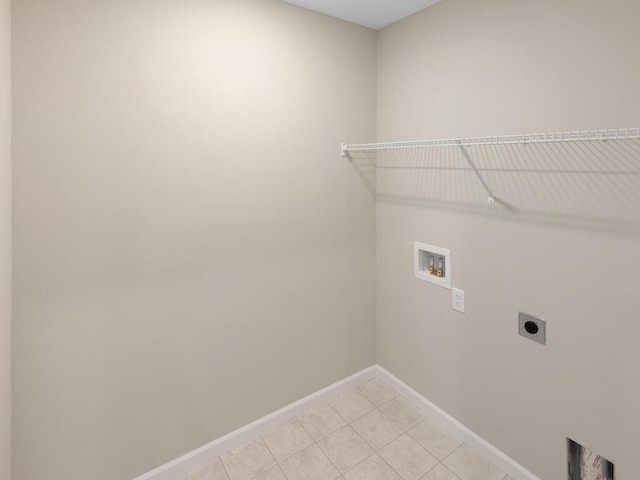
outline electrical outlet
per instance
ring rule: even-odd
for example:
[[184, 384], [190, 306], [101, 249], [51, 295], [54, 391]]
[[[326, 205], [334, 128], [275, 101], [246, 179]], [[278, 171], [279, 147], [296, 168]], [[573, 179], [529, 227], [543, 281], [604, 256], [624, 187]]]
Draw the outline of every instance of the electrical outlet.
[[465, 313], [465, 292], [466, 291], [454, 288], [452, 290], [452, 303], [453, 309], [462, 313]]
[[519, 334], [524, 337], [544, 345], [546, 344], [546, 321], [544, 320], [522, 312], [519, 312], [518, 321], [519, 319]]

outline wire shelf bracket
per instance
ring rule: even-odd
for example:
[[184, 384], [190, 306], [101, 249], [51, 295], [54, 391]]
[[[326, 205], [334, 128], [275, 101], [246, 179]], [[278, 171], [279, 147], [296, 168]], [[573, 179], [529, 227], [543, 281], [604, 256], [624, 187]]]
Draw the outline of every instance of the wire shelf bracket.
[[[341, 148], [341, 156], [348, 159], [355, 169], [369, 190], [370, 190], [371, 194], [375, 196], [376, 192], [374, 187], [370, 183], [368, 179], [367, 179], [365, 175], [357, 165], [347, 148], [347, 144], [342, 143]], [[375, 163], [374, 166], [375, 168]]]
[[488, 204], [492, 206], [496, 202], [494, 193], [488, 185], [483, 177], [477, 168], [473, 160], [469, 154], [466, 147], [460, 144], [459, 147], [465, 159], [484, 188], [488, 195]]

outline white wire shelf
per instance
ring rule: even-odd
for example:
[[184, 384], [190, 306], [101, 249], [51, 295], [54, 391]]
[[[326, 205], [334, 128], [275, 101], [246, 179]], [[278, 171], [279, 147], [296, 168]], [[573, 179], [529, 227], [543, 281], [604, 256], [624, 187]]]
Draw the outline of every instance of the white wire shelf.
[[452, 147], [482, 145], [531, 144], [537, 143], [582, 142], [640, 139], [640, 128], [621, 128], [619, 129], [593, 130], [568, 132], [558, 132], [477, 137], [414, 141], [356, 144], [343, 144], [342, 149], [343, 153], [393, 149], [439, 147]]
[[[410, 151], [433, 148], [441, 149], [455, 148], [472, 171], [488, 195], [488, 203], [493, 205], [496, 201], [496, 197], [484, 177], [481, 170], [477, 166], [473, 154], [475, 148], [488, 148], [492, 146], [509, 145], [519, 145], [524, 146], [536, 144], [578, 144], [582, 142], [597, 142], [605, 144], [609, 142], [636, 140], [640, 140], [640, 128], [619, 128], [613, 129], [523, 134], [430, 140], [351, 144], [342, 144], [342, 156], [348, 158], [358, 170], [361, 176], [365, 176], [354, 160], [354, 154], [364, 154], [375, 171], [379, 167], [375, 159], [376, 152], [406, 150]], [[369, 186], [375, 194], [375, 187]]]

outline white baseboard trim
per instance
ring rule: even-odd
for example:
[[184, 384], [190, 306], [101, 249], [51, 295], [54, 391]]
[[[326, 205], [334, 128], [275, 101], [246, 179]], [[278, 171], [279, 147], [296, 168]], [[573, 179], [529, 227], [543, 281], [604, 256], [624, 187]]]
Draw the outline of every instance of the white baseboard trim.
[[284, 423], [295, 418], [310, 409], [333, 398], [374, 377], [378, 377], [386, 382], [431, 417], [437, 420], [453, 434], [505, 472], [514, 480], [540, 480], [540, 479], [488, 442], [431, 402], [379, 365], [374, 365], [314, 393], [211, 442], [170, 462], [136, 478], [133, 480], [174, 480], [236, 447], [248, 442], [257, 436], [263, 434]]
[[386, 382], [422, 410], [430, 417], [438, 421], [453, 434], [510, 476], [514, 480], [540, 480], [539, 478], [498, 449], [431, 402], [396, 377], [380, 366], [376, 365], [377, 376]]
[[147, 473], [135, 478], [134, 480], [174, 480], [208, 462], [233, 448], [248, 442], [257, 436], [266, 433], [274, 428], [331, 399], [378, 375], [378, 366], [374, 365], [314, 393], [232, 432]]

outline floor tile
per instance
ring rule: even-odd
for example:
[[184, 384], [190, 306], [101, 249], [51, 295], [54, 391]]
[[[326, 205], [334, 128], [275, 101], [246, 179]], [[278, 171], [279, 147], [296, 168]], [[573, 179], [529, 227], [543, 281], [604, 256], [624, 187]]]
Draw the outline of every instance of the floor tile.
[[397, 396], [379, 407], [382, 412], [390, 418], [403, 429], [407, 430], [414, 426], [425, 418], [425, 414], [410, 402], [401, 396]]
[[292, 420], [261, 436], [269, 449], [278, 462], [280, 462], [309, 446], [313, 443], [313, 440], [301, 424], [296, 420]]
[[186, 475], [180, 478], [180, 480], [229, 480], [220, 458], [216, 458], [216, 459]]
[[444, 460], [443, 463], [462, 480], [501, 480], [505, 477], [505, 473], [503, 472], [494, 465], [485, 459], [467, 445], [463, 444]]
[[373, 453], [371, 448], [356, 432], [352, 427], [348, 425], [318, 441], [318, 445], [334, 464], [340, 472], [344, 472], [356, 465]]
[[443, 465], [441, 463], [428, 472], [425, 476], [421, 477], [420, 480], [461, 480]]
[[265, 472], [261, 474], [257, 477], [253, 480], [287, 480], [285, 476], [279, 466], [276, 466]]
[[248, 480], [252, 479], [259, 474], [264, 472], [276, 464], [275, 460], [269, 451], [262, 439], [258, 437], [246, 445], [236, 448], [221, 456], [221, 458], [228, 473], [232, 480]]
[[335, 480], [340, 474], [325, 454], [320, 449], [316, 444], [315, 444], [298, 453], [281, 463], [280, 465], [288, 480]]
[[337, 430], [346, 424], [345, 420], [328, 404], [323, 404], [301, 415], [298, 419], [314, 440], [318, 440], [323, 437]]
[[376, 450], [377, 450], [402, 434], [404, 431], [378, 409], [375, 409], [352, 422], [351, 426]]
[[348, 422], [350, 422], [361, 416], [375, 408], [365, 397], [354, 389], [334, 399], [329, 402], [332, 407]]
[[370, 457], [353, 468], [344, 474], [345, 480], [402, 480], [385, 461], [378, 455], [375, 454]]
[[398, 395], [396, 391], [381, 380], [377, 378], [375, 378], [370, 381], [363, 384], [357, 387], [358, 392], [360, 393], [372, 403], [377, 406], [378, 406], [388, 401]]
[[390, 466], [405, 480], [416, 480], [438, 464], [438, 460], [430, 454], [412, 438], [408, 435], [404, 434], [381, 449], [379, 453]]
[[430, 418], [428, 418], [407, 432], [421, 445], [437, 458], [441, 460], [462, 444], [462, 442], [449, 433], [441, 424]]

